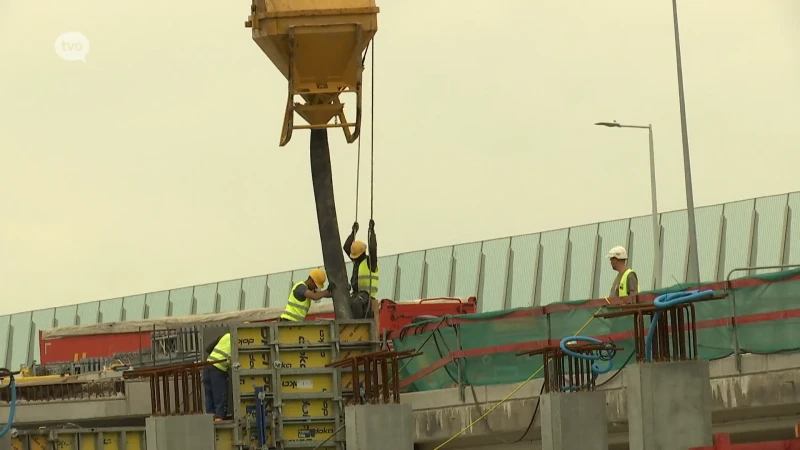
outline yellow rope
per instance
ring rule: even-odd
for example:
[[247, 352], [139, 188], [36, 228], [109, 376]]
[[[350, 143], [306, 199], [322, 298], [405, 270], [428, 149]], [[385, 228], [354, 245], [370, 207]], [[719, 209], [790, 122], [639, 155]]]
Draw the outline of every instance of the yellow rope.
[[[544, 366], [543, 365], [505, 397], [496, 404], [477, 419], [472, 422], [456, 434], [451, 437], [438, 446], [433, 449], [435, 450], [439, 450], [452, 441], [464, 433], [486, 417], [490, 413], [499, 407], [504, 403], [537, 375], [543, 370]], [[595, 318], [594, 316], [600, 312], [604, 307], [600, 307], [583, 325], [579, 330], [574, 333], [574, 335], [579, 335]], [[606, 296], [604, 299], [609, 305], [611, 303]], [[548, 359], [549, 362], [552, 359]]]

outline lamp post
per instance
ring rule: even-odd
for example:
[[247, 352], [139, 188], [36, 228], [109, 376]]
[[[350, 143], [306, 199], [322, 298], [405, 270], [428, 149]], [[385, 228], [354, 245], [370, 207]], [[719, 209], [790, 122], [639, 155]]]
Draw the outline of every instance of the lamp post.
[[676, 51], [676, 57], [678, 88], [680, 112], [685, 183], [689, 239], [689, 258], [687, 272], [687, 282], [694, 283], [700, 282], [699, 269], [699, 248], [698, 250], [691, 172], [687, 126], [682, 69], [677, 6], [677, 0], [672, 0], [673, 14], [674, 36]]
[[656, 178], [654, 154], [654, 145], [652, 125], [643, 126], [639, 125], [626, 125], [615, 122], [599, 122], [594, 125], [615, 128], [625, 128], [644, 129], [648, 130], [649, 140], [649, 152], [650, 170], [651, 192], [652, 216], [654, 265], [653, 266], [653, 289], [657, 289], [661, 287], [662, 266], [663, 258], [660, 242], [660, 226], [658, 216]]

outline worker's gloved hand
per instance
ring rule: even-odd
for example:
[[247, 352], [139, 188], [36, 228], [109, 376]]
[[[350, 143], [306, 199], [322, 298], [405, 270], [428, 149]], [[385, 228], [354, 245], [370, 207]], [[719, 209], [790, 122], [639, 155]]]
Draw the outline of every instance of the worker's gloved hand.
[[374, 220], [370, 219], [369, 224], [369, 229], [373, 231], [374, 231], [375, 225], [375, 224]]
[[332, 298], [333, 294], [331, 289], [329, 286], [329, 289], [325, 291], [325, 293], [324, 297], [328, 298]]
[[352, 232], [354, 235], [358, 232], [359, 228], [359, 226], [358, 222], [354, 222], [352, 228]]
[[332, 281], [331, 283], [330, 281], [329, 286], [327, 289], [328, 292], [333, 292], [335, 290], [336, 286]]

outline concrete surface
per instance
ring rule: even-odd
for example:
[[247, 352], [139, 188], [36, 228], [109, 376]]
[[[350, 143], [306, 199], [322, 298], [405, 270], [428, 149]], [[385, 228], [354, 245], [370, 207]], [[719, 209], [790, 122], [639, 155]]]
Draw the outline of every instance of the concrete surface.
[[[401, 395], [401, 403], [412, 405], [414, 417], [414, 439], [418, 450], [430, 450], [462, 430], [466, 431], [442, 449], [535, 450], [541, 448], [540, 413], [528, 429], [541, 387], [541, 380], [533, 380], [522, 387], [504, 403], [487, 415], [488, 429], [484, 421], [476, 421], [482, 413], [508, 395], [518, 384], [475, 387], [481, 411], [477, 409], [471, 393], [467, 390], [466, 402], [462, 402], [457, 388]], [[790, 439], [794, 436], [793, 427], [800, 422], [800, 354], [778, 355], [743, 355], [739, 373], [733, 357], [710, 362], [712, 416], [714, 432], [732, 432], [735, 440], [757, 441], [764, 440]], [[143, 426], [145, 417], [150, 415], [149, 385], [146, 381], [129, 383], [125, 399], [41, 403], [18, 406], [16, 428], [35, 427], [51, 423], [78, 422], [82, 425], [87, 423], [119, 421], [125, 416]], [[606, 412], [608, 419], [609, 449], [628, 449], [627, 375], [624, 371], [600, 388], [606, 392]], [[0, 418], [8, 416], [8, 407], [0, 408]], [[610, 375], [600, 377], [599, 384], [609, 379]]]
[[149, 417], [145, 420], [146, 450], [215, 450], [215, 437], [213, 415], [198, 414], [194, 415]]
[[0, 450], [13, 450], [11, 440], [11, 436], [8, 432], [5, 436], [1, 437], [0, 438]]
[[626, 369], [629, 440], [630, 450], [685, 450], [689, 448], [713, 445], [712, 428], [712, 399], [710, 389], [709, 364], [706, 360], [680, 362], [637, 364]]
[[380, 405], [366, 405], [346, 406], [345, 411], [345, 422], [346, 444], [348, 450], [414, 450], [413, 431], [413, 413], [411, 405], [405, 404], [384, 404]]
[[[788, 439], [792, 437], [794, 425], [800, 422], [800, 354], [778, 355], [742, 355], [740, 373], [736, 368], [735, 359], [731, 357], [710, 362], [712, 418], [715, 432], [730, 432], [735, 439], [745, 439], [749, 442], [770, 439]], [[476, 421], [480, 415], [468, 390], [465, 402], [461, 402], [457, 388], [401, 395], [401, 402], [413, 405], [415, 420], [415, 442], [420, 450], [432, 450], [440, 443], [463, 430], [463, 434], [442, 449], [536, 450], [541, 448], [541, 414], [537, 414], [532, 426], [528, 429], [541, 387], [541, 380], [533, 380], [525, 385], [486, 417], [489, 427], [482, 421]], [[628, 375], [623, 371], [607, 384], [601, 387], [606, 393], [609, 440], [609, 449], [628, 449], [627, 392]], [[476, 387], [478, 402], [483, 411], [495, 405], [520, 385], [511, 384]], [[612, 376], [613, 372], [598, 379], [599, 385]]]
[[591, 392], [548, 393], [541, 396], [541, 411], [542, 449], [547, 450], [608, 450], [608, 436], [606, 410], [606, 396], [604, 391]]

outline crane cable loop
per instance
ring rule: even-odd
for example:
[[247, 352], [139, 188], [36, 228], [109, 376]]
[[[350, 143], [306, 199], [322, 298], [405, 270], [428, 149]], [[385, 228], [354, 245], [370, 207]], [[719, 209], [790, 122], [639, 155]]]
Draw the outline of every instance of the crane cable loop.
[[[370, 133], [371, 137], [370, 146], [370, 221], [373, 221], [374, 215], [374, 114], [375, 70], [375, 49], [374, 40], [374, 36], [367, 46], [370, 51], [371, 61], [370, 112]], [[358, 223], [358, 217], [360, 182], [361, 146], [361, 140], [362, 132], [358, 139], [357, 162], [355, 205], [355, 217], [354, 222]], [[367, 241], [367, 247], [369, 248], [372, 242], [371, 233], [368, 232]], [[363, 70], [367, 55], [366, 50], [362, 57], [361, 65]], [[371, 308], [371, 303], [365, 310], [365, 319]]]

